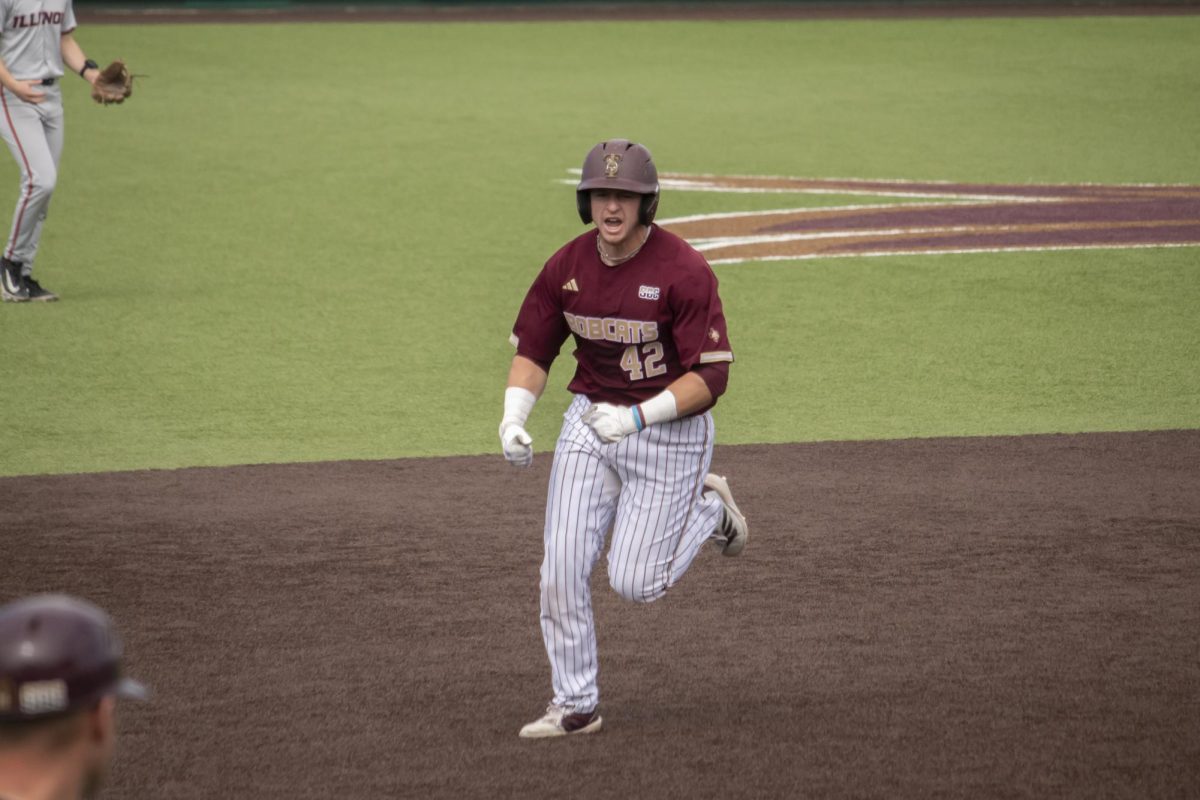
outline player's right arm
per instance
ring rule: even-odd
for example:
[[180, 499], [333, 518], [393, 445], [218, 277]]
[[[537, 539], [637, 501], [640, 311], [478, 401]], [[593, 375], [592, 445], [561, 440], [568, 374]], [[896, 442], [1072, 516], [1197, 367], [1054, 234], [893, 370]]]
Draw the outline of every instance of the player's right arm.
[[46, 96], [38, 87], [41, 81], [18, 80], [13, 76], [4, 63], [0, 60], [0, 83], [24, 101], [35, 104], [43, 102]]
[[515, 355], [511, 364], [504, 401], [504, 412], [500, 425], [499, 433], [505, 457], [512, 466], [529, 467], [532, 461], [532, 439], [525, 429], [526, 422], [537, 400], [544, 390], [548, 377], [547, 371], [533, 361], [520, 355]]
[[[36, 104], [43, 102], [46, 97], [45, 93], [39, 89], [40, 81], [20, 80], [15, 78], [4, 61], [0, 59], [0, 84], [24, 101], [29, 103]], [[5, 27], [14, 10], [14, 4], [12, 0], [0, 0], [0, 37], [8, 32]]]
[[519, 388], [528, 392], [533, 395], [535, 400], [540, 397], [545, 388], [548, 377], [548, 372], [534, 361], [517, 354], [513, 359], [508, 378], [507, 388]]
[[505, 458], [514, 466], [529, 467], [533, 459], [532, 439], [525, 429], [527, 419], [546, 385], [550, 366], [569, 332], [562, 314], [561, 290], [553, 277], [556, 258], [551, 258], [529, 290], [517, 318], [510, 341], [518, 349], [510, 368], [504, 400], [504, 410], [499, 432]]

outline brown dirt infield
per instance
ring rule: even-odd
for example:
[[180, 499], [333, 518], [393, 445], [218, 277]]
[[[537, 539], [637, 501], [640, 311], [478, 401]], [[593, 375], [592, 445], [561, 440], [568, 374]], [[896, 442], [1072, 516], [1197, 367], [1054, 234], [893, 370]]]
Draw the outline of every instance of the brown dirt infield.
[[569, 741], [523, 742], [514, 733], [547, 699], [548, 675], [536, 622], [540, 524], [549, 458], [540, 453], [532, 471], [510, 470], [499, 457], [310, 464], [0, 479], [0, 601], [35, 591], [72, 591], [110, 608], [125, 631], [130, 671], [154, 686], [153, 703], [123, 705], [121, 750], [108, 796], [141, 798], [650, 797], [1186, 797], [1200, 785], [1200, 431], [719, 447], [714, 467], [728, 474], [753, 527], [751, 544], [738, 560], [705, 553], [673, 593], [651, 607], [624, 604], [596, 577], [605, 732]]

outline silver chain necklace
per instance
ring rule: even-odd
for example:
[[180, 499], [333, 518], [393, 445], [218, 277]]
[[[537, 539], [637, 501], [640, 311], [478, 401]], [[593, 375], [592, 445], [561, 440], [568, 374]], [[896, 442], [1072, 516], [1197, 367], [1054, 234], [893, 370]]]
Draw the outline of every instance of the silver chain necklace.
[[605, 253], [601, 243], [602, 239], [598, 232], [596, 242], [598, 252], [603, 263], [609, 266], [617, 266], [630, 260], [637, 255], [647, 242], [652, 229], [650, 226], [647, 226], [645, 234], [641, 243], [630, 253], [622, 257], [611, 257]]

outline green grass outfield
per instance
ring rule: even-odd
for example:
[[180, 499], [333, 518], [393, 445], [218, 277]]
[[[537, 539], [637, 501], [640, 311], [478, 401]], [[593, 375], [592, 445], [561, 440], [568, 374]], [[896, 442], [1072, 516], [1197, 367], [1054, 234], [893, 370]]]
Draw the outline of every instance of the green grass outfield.
[[[36, 274], [64, 297], [57, 305], [0, 306], [3, 475], [267, 462], [494, 452], [512, 317], [536, 270], [557, 246], [580, 231], [570, 187], [557, 183], [600, 138], [624, 134], [648, 143], [664, 171], [994, 181], [1200, 182], [1200, 17], [716, 23], [342, 24], [81, 27], [76, 36], [97, 61], [122, 55], [147, 77], [123, 108], [96, 108], [79, 80], [67, 79], [67, 150]], [[720, 443], [1200, 427], [1200, 248], [821, 260], [717, 267], [737, 357], [729, 393], [717, 411]], [[559, 361], [530, 428], [541, 451], [553, 446], [570, 357]], [[664, 217], [713, 210], [713, 195], [666, 193]], [[4, 217], [17, 195], [16, 165], [3, 159]], [[815, 200], [779, 195], [780, 206]]]

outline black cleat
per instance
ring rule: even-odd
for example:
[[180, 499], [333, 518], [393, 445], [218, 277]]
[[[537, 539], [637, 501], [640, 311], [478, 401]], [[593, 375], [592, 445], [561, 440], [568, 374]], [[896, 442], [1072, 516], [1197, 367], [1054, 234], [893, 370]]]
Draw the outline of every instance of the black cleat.
[[28, 300], [33, 301], [47, 302], [56, 301], [59, 299], [58, 295], [44, 288], [34, 279], [30, 275], [24, 279], [26, 288], [28, 292]]
[[20, 262], [16, 262], [0, 258], [0, 295], [3, 301], [10, 302], [27, 302], [30, 298], [30, 292], [21, 271], [23, 266]]

